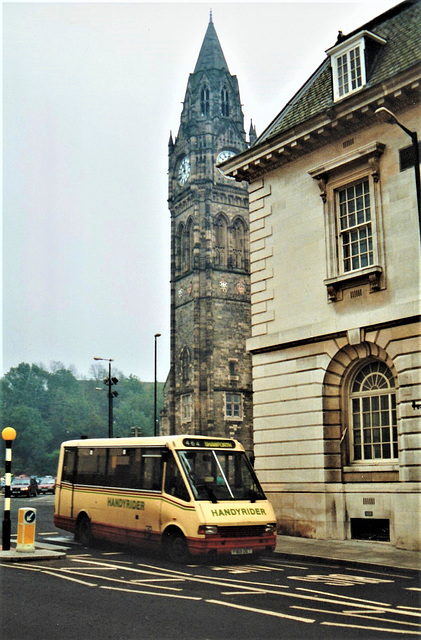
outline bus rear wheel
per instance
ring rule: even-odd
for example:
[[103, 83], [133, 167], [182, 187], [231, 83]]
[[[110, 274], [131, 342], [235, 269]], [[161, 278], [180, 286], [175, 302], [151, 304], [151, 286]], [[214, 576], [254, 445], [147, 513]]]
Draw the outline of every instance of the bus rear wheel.
[[166, 555], [172, 562], [184, 564], [188, 562], [190, 555], [188, 549], [187, 542], [185, 536], [180, 532], [175, 532], [173, 531], [166, 534], [165, 547]]
[[77, 522], [76, 529], [76, 540], [84, 546], [90, 546], [92, 539], [92, 529], [90, 519], [86, 515], [80, 517]]

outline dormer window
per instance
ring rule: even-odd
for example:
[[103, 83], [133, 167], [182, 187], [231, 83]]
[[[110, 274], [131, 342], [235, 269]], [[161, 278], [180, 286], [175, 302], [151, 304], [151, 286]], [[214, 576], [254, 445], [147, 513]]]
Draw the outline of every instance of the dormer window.
[[374, 61], [380, 46], [387, 44], [384, 39], [368, 31], [363, 31], [348, 39], [343, 40], [327, 51], [331, 59], [333, 85], [334, 101], [338, 101], [346, 96], [359, 90], [367, 84]]
[[362, 73], [360, 47], [356, 47], [350, 51], [336, 57], [338, 90], [339, 98], [349, 93], [358, 89], [362, 86]]

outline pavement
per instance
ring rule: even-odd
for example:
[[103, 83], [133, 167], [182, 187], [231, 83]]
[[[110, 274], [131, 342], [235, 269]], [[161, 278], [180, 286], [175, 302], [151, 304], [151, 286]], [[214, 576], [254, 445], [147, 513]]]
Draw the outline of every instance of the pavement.
[[297, 559], [303, 560], [310, 558], [338, 563], [370, 565], [420, 571], [421, 567], [421, 552], [398, 549], [385, 542], [379, 542], [356, 540], [320, 540], [278, 535], [275, 553], [290, 555]]
[[[385, 567], [403, 570], [421, 571], [421, 552], [398, 549], [388, 543], [356, 540], [320, 540], [278, 535], [275, 553], [290, 556], [295, 560], [304, 561], [310, 558], [320, 561], [325, 561], [343, 564], [366, 565]], [[56, 559], [65, 557], [70, 544], [73, 544], [73, 539], [69, 538], [67, 542], [64, 537], [56, 540], [62, 544], [52, 544], [35, 541], [35, 548], [33, 552], [27, 552], [17, 551], [14, 547], [14, 539], [11, 540], [11, 549], [7, 551], [0, 550], [0, 561], [21, 562]]]

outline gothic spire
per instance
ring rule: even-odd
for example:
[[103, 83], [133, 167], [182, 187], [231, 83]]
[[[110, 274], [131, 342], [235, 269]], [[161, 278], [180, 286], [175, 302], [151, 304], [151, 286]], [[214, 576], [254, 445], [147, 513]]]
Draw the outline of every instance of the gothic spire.
[[229, 74], [229, 70], [212, 20], [212, 13], [210, 13], [210, 20], [208, 26], [194, 71], [194, 73], [204, 70], [219, 69], [226, 70]]

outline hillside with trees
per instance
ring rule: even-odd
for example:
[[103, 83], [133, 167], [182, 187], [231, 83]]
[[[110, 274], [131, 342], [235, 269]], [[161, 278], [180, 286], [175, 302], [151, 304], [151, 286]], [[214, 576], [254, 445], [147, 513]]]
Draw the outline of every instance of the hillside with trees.
[[[7, 426], [13, 427], [18, 434], [13, 444], [13, 457], [12, 470], [14, 474], [55, 475], [60, 445], [63, 441], [85, 436], [90, 437], [108, 437], [108, 387], [103, 383], [109, 371], [100, 364], [92, 366], [90, 379], [77, 379], [76, 373], [60, 363], [52, 363], [49, 371], [42, 365], [22, 363], [7, 372], [1, 380], [1, 429]], [[138, 435], [154, 435], [154, 383], [142, 382], [133, 375], [127, 377], [115, 369], [112, 374], [120, 380], [114, 390], [118, 390], [118, 396], [113, 400], [114, 437], [132, 436], [136, 427]], [[163, 383], [157, 383], [157, 403], [158, 417], [163, 403]], [[4, 470], [4, 452], [0, 464], [0, 470]]]

